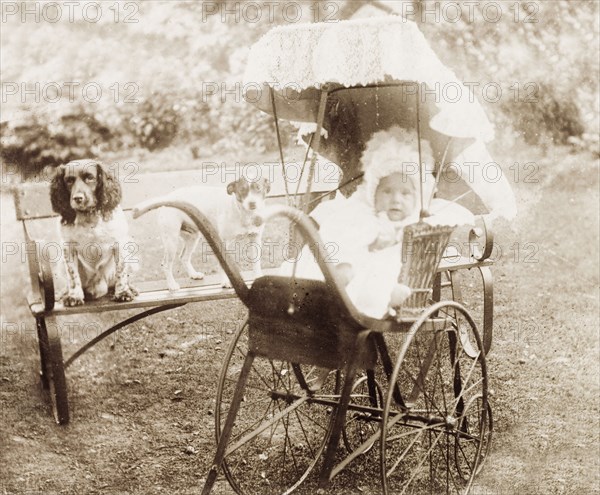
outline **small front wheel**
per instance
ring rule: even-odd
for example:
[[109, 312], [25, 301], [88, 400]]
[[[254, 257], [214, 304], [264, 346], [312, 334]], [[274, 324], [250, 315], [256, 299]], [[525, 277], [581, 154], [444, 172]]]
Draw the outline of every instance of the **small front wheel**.
[[[483, 412], [483, 396], [477, 395], [472, 397], [466, 405], [457, 428], [455, 442], [454, 455], [457, 471], [464, 481], [468, 481], [475, 475], [479, 474], [488, 455], [491, 442], [493, 427], [492, 411], [489, 402], [487, 402], [487, 413]], [[486, 418], [486, 423], [482, 423], [482, 418]], [[478, 448], [480, 452], [479, 457], [477, 452]]]
[[[351, 453], [362, 444], [379, 429], [383, 402], [383, 395], [381, 387], [373, 376], [364, 375], [354, 383], [351, 394], [349, 407], [346, 415], [346, 419], [342, 433], [343, 441], [346, 448]], [[365, 447], [363, 453], [369, 452], [373, 445]]]

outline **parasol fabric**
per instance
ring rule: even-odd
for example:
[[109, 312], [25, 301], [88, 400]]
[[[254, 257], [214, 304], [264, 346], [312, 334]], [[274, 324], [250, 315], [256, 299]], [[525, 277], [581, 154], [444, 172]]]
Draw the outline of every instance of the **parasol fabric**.
[[[487, 140], [493, 139], [493, 127], [468, 87], [462, 84], [451, 70], [444, 66], [433, 51], [415, 23], [396, 16], [387, 16], [328, 23], [301, 24], [274, 28], [263, 36], [251, 49], [244, 79], [247, 100], [270, 113], [271, 102], [268, 87], [273, 88], [276, 94], [279, 114], [282, 118], [299, 121], [315, 121], [319, 88], [326, 84], [347, 87], [365, 86], [390, 81], [409, 81], [418, 83], [430, 92], [421, 94], [434, 107], [429, 124], [433, 130], [449, 136]], [[404, 88], [405, 98], [416, 90]]]

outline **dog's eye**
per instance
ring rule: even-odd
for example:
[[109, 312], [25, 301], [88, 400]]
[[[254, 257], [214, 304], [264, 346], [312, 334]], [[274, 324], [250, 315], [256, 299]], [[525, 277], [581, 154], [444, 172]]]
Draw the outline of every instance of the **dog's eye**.
[[92, 175], [87, 175], [84, 180], [85, 180], [86, 184], [87, 183], [95, 182], [96, 181], [96, 177]]
[[74, 183], [75, 179], [74, 177], [70, 176], [68, 178], [67, 176], [64, 180], [66, 184], [71, 185]]

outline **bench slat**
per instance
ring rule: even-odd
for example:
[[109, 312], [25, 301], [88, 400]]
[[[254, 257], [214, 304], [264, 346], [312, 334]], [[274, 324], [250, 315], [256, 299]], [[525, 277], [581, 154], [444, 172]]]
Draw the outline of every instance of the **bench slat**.
[[[202, 281], [186, 280], [187, 285], [176, 292], [167, 291], [165, 280], [158, 281], [142, 282], [136, 285], [141, 293], [131, 302], [121, 303], [112, 301], [106, 297], [93, 301], [87, 302], [83, 305], [74, 307], [64, 307], [61, 302], [57, 302], [52, 313], [56, 315], [63, 315], [93, 313], [108, 311], [126, 310], [152, 307], [171, 304], [181, 304], [233, 298], [237, 297], [234, 290], [230, 288], [223, 288], [220, 283], [221, 277], [220, 273], [206, 276]], [[442, 272], [448, 270], [458, 270], [472, 268], [478, 266], [488, 266], [493, 263], [488, 260], [481, 262], [474, 262], [465, 257], [443, 258], [437, 271]], [[30, 308], [33, 314], [40, 315], [45, 313], [42, 304], [36, 301], [29, 301]], [[247, 271], [241, 274], [250, 287], [254, 279], [251, 272]], [[264, 275], [275, 275], [280, 272], [277, 268], [263, 269]]]
[[[208, 275], [205, 279], [195, 282], [190, 280], [190, 286], [182, 288], [176, 292], [171, 292], [165, 288], [158, 288], [167, 284], [163, 281], [159, 282], [143, 282], [135, 285], [141, 292], [132, 302], [115, 302], [106, 297], [93, 301], [89, 301], [82, 305], [73, 307], [66, 307], [57, 301], [52, 312], [55, 315], [64, 315], [94, 313], [108, 311], [127, 310], [141, 308], [147, 308], [172, 304], [180, 304], [233, 298], [237, 297], [233, 288], [223, 288], [220, 283], [221, 275]], [[37, 301], [29, 301], [30, 308], [33, 314], [40, 315], [45, 313], [43, 305]], [[253, 280], [250, 272], [243, 272], [243, 278], [250, 285]], [[276, 271], [267, 269], [265, 273]]]

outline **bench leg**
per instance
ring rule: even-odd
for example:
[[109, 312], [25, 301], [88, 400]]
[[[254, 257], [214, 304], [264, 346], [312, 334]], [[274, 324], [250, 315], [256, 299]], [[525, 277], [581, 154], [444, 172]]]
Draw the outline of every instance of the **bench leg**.
[[46, 374], [47, 359], [46, 354], [47, 354], [48, 342], [46, 329], [45, 324], [43, 318], [36, 317], [36, 325], [40, 358], [40, 377], [42, 388], [47, 391], [49, 387], [48, 378]]
[[42, 368], [42, 384], [44, 388], [48, 390], [54, 417], [58, 424], [64, 425], [69, 422], [69, 410], [66, 381], [60, 334], [54, 317], [40, 317], [36, 319], [40, 351], [40, 356]]

